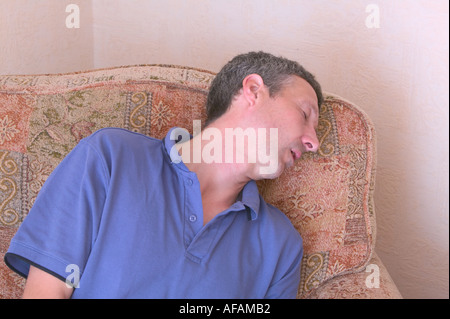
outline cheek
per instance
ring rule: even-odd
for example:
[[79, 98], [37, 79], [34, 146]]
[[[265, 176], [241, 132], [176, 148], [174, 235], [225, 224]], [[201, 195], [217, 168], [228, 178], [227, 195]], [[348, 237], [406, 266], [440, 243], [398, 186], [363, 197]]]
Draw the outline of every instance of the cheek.
[[287, 114], [284, 120], [284, 125], [283, 123], [282, 127], [286, 132], [286, 134], [294, 135], [298, 135], [303, 126], [306, 124], [304, 116], [299, 114], [299, 112], [289, 112], [291, 113]]
[[300, 141], [300, 137], [302, 136], [302, 130], [303, 132], [302, 126], [298, 123], [287, 123], [285, 126], [280, 129], [279, 130], [279, 138], [280, 146], [284, 148], [290, 148], [297, 145]]
[[298, 138], [301, 136], [305, 129], [308, 125], [308, 123], [304, 116], [299, 116], [297, 113], [296, 116], [292, 115], [291, 119], [287, 122], [286, 129], [287, 135], [288, 133], [291, 138]]

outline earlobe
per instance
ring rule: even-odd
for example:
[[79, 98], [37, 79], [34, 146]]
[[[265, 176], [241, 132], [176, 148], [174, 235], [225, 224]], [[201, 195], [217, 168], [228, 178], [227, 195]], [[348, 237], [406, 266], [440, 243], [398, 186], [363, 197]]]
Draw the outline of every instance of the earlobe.
[[264, 82], [261, 76], [257, 74], [251, 74], [247, 76], [246, 76], [243, 81], [243, 94], [247, 100], [250, 104], [250, 105], [254, 105], [262, 89], [264, 89]]

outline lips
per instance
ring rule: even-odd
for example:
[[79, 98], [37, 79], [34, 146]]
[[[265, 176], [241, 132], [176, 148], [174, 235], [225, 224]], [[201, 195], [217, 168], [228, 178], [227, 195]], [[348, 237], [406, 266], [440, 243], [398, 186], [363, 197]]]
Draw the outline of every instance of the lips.
[[301, 153], [299, 150], [295, 149], [291, 149], [291, 154], [294, 162], [300, 158], [302, 154]]

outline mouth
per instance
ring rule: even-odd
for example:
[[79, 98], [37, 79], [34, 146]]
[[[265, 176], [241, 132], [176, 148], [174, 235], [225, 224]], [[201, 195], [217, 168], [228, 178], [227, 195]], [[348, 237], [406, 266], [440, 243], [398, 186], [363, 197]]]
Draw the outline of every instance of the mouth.
[[296, 149], [291, 149], [291, 154], [293, 161], [294, 162], [300, 158], [301, 156], [302, 155], [300, 151]]

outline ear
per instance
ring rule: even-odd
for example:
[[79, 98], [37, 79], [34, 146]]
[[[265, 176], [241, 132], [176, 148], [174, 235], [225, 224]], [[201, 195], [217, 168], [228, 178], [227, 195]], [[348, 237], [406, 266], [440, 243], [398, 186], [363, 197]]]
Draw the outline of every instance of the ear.
[[242, 93], [244, 97], [248, 102], [250, 106], [253, 106], [256, 102], [262, 92], [266, 89], [264, 83], [264, 82], [261, 76], [257, 74], [250, 74], [244, 78], [242, 85]]

